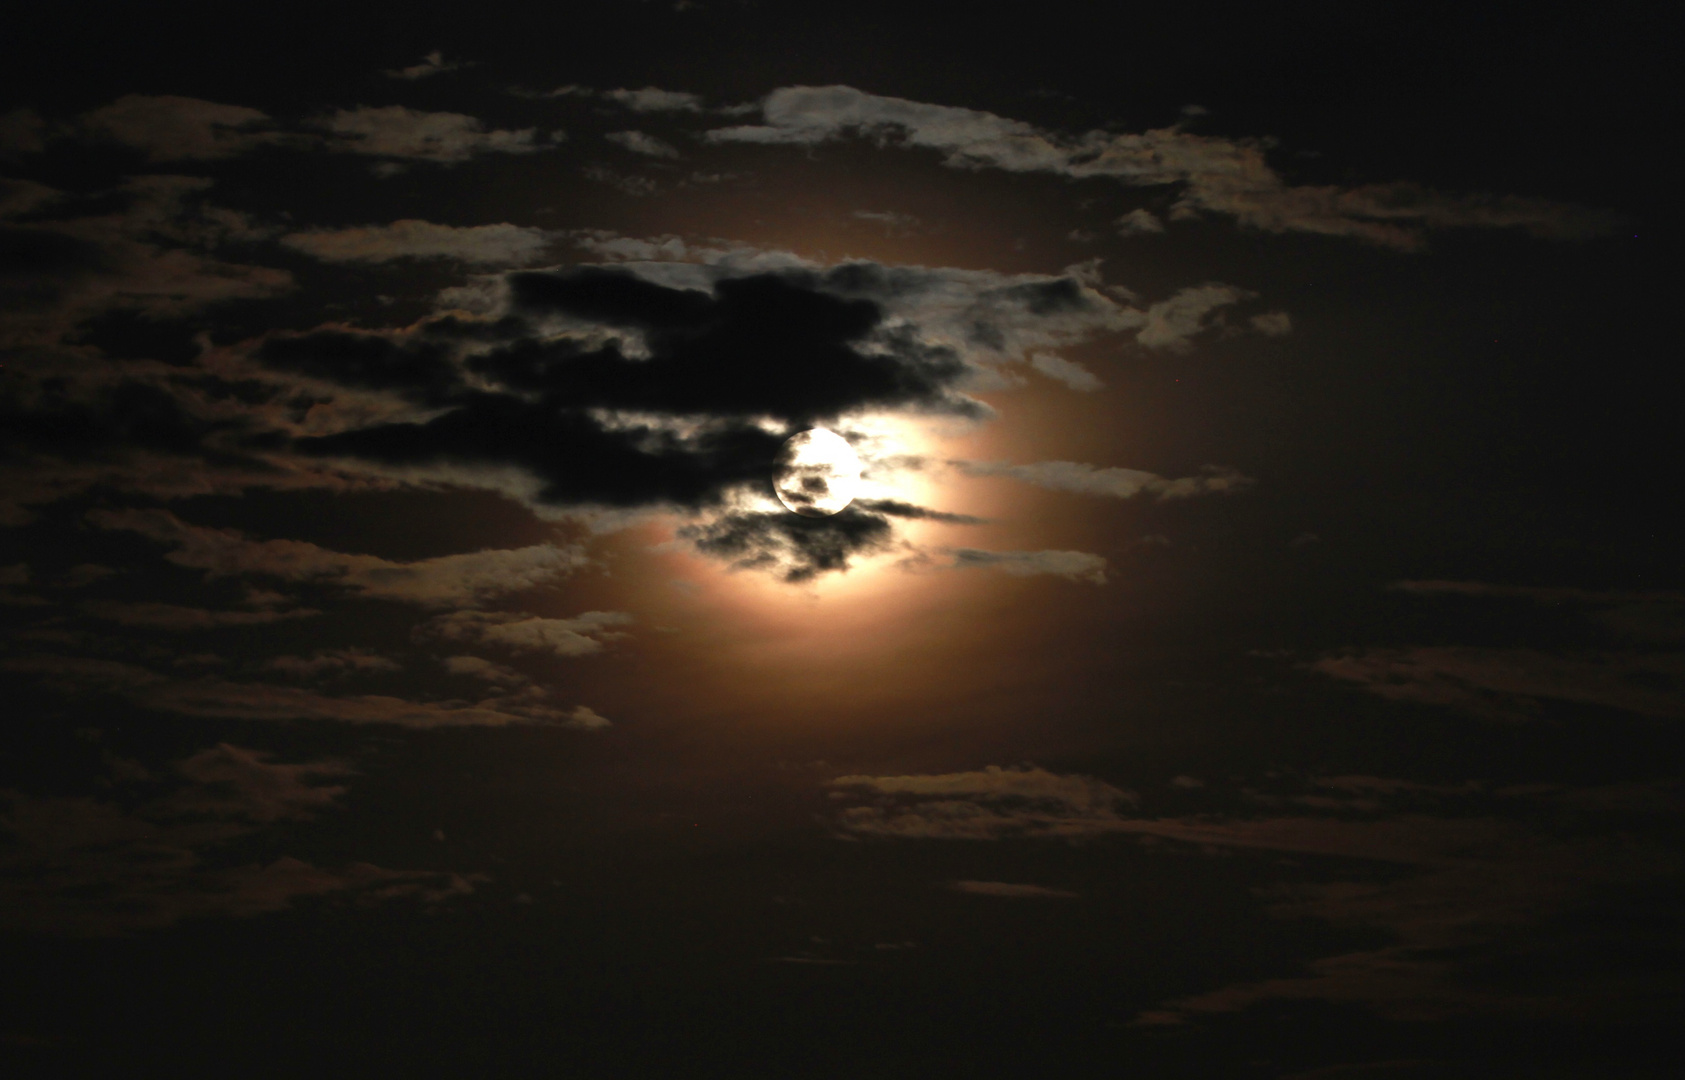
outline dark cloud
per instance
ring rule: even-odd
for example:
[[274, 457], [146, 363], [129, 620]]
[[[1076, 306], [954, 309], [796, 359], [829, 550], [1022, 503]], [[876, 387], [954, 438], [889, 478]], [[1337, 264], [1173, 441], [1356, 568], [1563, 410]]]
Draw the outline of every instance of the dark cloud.
[[926, 520], [949, 524], [983, 524], [987, 520], [969, 515], [938, 511], [891, 499], [858, 499], [851, 505], [861, 510], [910, 520]]
[[796, 583], [810, 580], [823, 573], [846, 571], [853, 556], [887, 549], [893, 541], [893, 531], [887, 518], [852, 506], [836, 514], [817, 518], [778, 511], [728, 513], [708, 522], [685, 526], [678, 531], [680, 538], [690, 541], [698, 551], [729, 562], [733, 569], [757, 569], [775, 571], [787, 582]]
[[[298, 440], [301, 452], [408, 466], [446, 463], [516, 467], [540, 480], [539, 501], [555, 505], [708, 507], [734, 489], [766, 490], [777, 451], [789, 432], [859, 409], [909, 409], [976, 415], [981, 408], [954, 389], [972, 371], [953, 351], [884, 332], [885, 311], [870, 299], [837, 295], [830, 285], [860, 281], [799, 271], [725, 277], [707, 291], [658, 284], [621, 269], [586, 267], [567, 271], [509, 273], [502, 317], [484, 320], [456, 317], [434, 320], [406, 339], [339, 329], [271, 338], [256, 354], [268, 366], [354, 387], [389, 390], [443, 410], [424, 420], [379, 424]], [[582, 328], [571, 336], [545, 331], [558, 324]], [[720, 534], [721, 551], [739, 542]]]

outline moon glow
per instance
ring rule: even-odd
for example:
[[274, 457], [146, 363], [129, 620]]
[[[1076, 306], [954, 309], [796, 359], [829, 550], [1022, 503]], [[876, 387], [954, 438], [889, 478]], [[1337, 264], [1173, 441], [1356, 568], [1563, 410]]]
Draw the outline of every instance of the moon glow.
[[846, 508], [854, 499], [861, 477], [861, 464], [855, 451], [845, 439], [826, 429], [815, 428], [798, 433], [786, 441], [781, 449], [773, 475], [773, 485], [776, 495], [787, 509], [802, 516], [813, 517], [830, 516]]

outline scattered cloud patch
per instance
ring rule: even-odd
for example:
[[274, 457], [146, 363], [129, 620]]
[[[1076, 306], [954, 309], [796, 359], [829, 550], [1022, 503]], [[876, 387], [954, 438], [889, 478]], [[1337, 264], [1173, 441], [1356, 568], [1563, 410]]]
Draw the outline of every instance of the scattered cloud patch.
[[298, 140], [270, 128], [270, 116], [256, 109], [178, 96], [155, 96], [131, 94], [80, 116], [79, 128], [97, 137], [113, 140], [143, 152], [150, 161], [211, 160], [238, 156], [261, 146]]
[[335, 585], [364, 597], [437, 608], [473, 606], [499, 596], [548, 584], [584, 565], [586, 559], [580, 550], [544, 544], [518, 549], [490, 550], [401, 563], [374, 556], [334, 552], [309, 543], [289, 540], [254, 540], [239, 532], [190, 525], [164, 510], [89, 511], [87, 521], [101, 529], [132, 531], [171, 547], [165, 559], [179, 566], [203, 570], [209, 578], [255, 575], [293, 582]]
[[1121, 216], [1113, 224], [1120, 236], [1128, 236], [1163, 233], [1165, 229], [1163, 222], [1149, 211], [1143, 208], [1137, 208]]
[[[230, 866], [224, 853], [230, 843], [279, 822], [306, 821], [335, 805], [347, 788], [329, 782], [352, 774], [342, 761], [278, 763], [269, 754], [224, 743], [187, 757], [168, 771], [172, 789], [155, 797], [115, 800], [37, 796], [15, 791], [0, 792], [0, 828], [11, 841], [0, 849], [0, 922], [7, 930], [80, 936], [110, 936], [160, 929], [189, 919], [252, 917], [285, 909], [298, 899], [340, 895], [371, 903], [403, 899], [434, 904], [474, 892], [472, 880], [454, 874], [389, 870], [362, 862], [331, 870], [286, 856]], [[132, 780], [160, 781], [135, 762], [113, 772], [119, 785]]]
[[488, 129], [484, 122], [469, 115], [447, 112], [424, 112], [397, 105], [380, 107], [361, 106], [338, 110], [316, 123], [332, 136], [331, 148], [341, 151], [402, 161], [418, 161], [452, 165], [489, 153], [524, 154], [542, 151], [561, 138], [561, 132], [552, 132], [548, 141], [539, 137], [536, 128], [513, 130]]
[[1523, 720], [1533, 713], [1532, 699], [1557, 700], [1620, 710], [1658, 718], [1685, 718], [1685, 656], [1677, 653], [1634, 654], [1550, 653], [1526, 648], [1425, 647], [1372, 649], [1322, 657], [1311, 664], [1312, 669], [1393, 700], [1448, 706], [1490, 719]]
[[461, 61], [445, 61], [443, 51], [435, 50], [424, 57], [419, 63], [399, 69], [386, 70], [381, 73], [392, 79], [413, 81], [461, 69], [471, 65]]
[[1033, 369], [1075, 391], [1087, 393], [1102, 389], [1104, 384], [1091, 372], [1079, 363], [1049, 353], [1039, 353], [1031, 356], [1030, 365]]
[[1095, 584], [1104, 584], [1106, 580], [1107, 561], [1101, 556], [1085, 552], [1053, 550], [1029, 551], [993, 551], [970, 548], [949, 549], [956, 568], [990, 567], [1015, 576], [1058, 576], [1074, 581], [1085, 581]]
[[385, 225], [300, 231], [286, 236], [279, 241], [285, 246], [326, 262], [382, 263], [403, 259], [447, 259], [478, 266], [522, 266], [539, 260], [552, 241], [552, 234], [542, 229], [505, 223], [470, 226], [450, 226], [407, 218]]
[[509, 612], [460, 611], [436, 617], [416, 629], [418, 639], [459, 644], [493, 645], [516, 651], [549, 653], [560, 657], [577, 657], [601, 652], [605, 642], [625, 635], [614, 628], [633, 623], [633, 617], [623, 612], [591, 611], [566, 620]]
[[1230, 216], [1244, 226], [1270, 232], [1296, 231], [1351, 238], [1406, 250], [1420, 247], [1425, 229], [1465, 227], [1521, 228], [1543, 237], [1569, 239], [1606, 233], [1615, 225], [1614, 215], [1577, 206], [1512, 196], [1449, 195], [1404, 182], [1353, 187], [1289, 185], [1266, 160], [1270, 141], [1197, 135], [1177, 125], [1134, 134], [1093, 130], [1077, 135], [1062, 134], [987, 112], [871, 94], [848, 86], [793, 86], [774, 90], [759, 104], [763, 123], [712, 129], [704, 137], [716, 143], [809, 146], [851, 136], [940, 153], [948, 167], [1048, 173], [1074, 178], [1107, 177], [1132, 186], [1176, 185], [1181, 189], [1171, 217], [1195, 217], [1208, 212]]
[[835, 823], [844, 836], [895, 839], [996, 840], [1012, 838], [1077, 838], [1097, 836], [1117, 831], [1125, 823], [1124, 810], [1135, 805], [1136, 796], [1092, 777], [1056, 774], [1037, 767], [1003, 768], [992, 766], [980, 771], [943, 774], [874, 777], [857, 775], [839, 777], [829, 784], [832, 799], [856, 804], [840, 810]]
[[1005, 463], [956, 461], [951, 463], [966, 475], [1006, 477], [1051, 490], [1126, 499], [1147, 493], [1162, 502], [1211, 494], [1229, 494], [1248, 489], [1255, 482], [1230, 467], [1207, 466], [1199, 476], [1168, 479], [1145, 471], [1114, 467], [1100, 467], [1085, 463], [1057, 461], [1015, 465]]
[[655, 158], [679, 158], [679, 152], [667, 142], [641, 131], [629, 130], [606, 133], [604, 138], [634, 153]]
[[698, 94], [665, 90], [651, 86], [640, 89], [614, 89], [601, 92], [602, 97], [632, 111], [641, 113], [684, 112], [694, 113], [703, 111], [703, 100]]

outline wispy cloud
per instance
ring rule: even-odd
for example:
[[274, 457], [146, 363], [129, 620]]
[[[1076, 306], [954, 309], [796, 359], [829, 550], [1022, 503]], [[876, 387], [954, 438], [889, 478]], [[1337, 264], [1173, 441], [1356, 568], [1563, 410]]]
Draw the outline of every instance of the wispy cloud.
[[[1248, 227], [1270, 232], [1294, 231], [1353, 238], [1402, 249], [1419, 248], [1426, 228], [1520, 227], [1544, 237], [1571, 238], [1607, 233], [1614, 225], [1614, 215], [1578, 206], [1513, 196], [1451, 195], [1404, 182], [1350, 187], [1289, 185], [1268, 162], [1269, 140], [1197, 135], [1179, 125], [1132, 134], [1094, 130], [1070, 136], [983, 111], [871, 94], [848, 86], [793, 86], [775, 90], [761, 102], [762, 124], [715, 128], [704, 137], [716, 143], [810, 146], [851, 135], [941, 152], [950, 167], [1048, 173], [1075, 178], [1108, 177], [1130, 185], [1179, 185], [1182, 190], [1171, 217], [1223, 214]], [[1133, 232], [1153, 231], [1146, 217], [1129, 215], [1118, 227]]]

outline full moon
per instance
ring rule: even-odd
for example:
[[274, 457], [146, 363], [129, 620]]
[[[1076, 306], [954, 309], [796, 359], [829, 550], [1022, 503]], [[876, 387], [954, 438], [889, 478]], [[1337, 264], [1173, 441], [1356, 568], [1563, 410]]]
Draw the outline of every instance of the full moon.
[[773, 487], [780, 501], [790, 510], [803, 516], [820, 517], [832, 515], [846, 508], [854, 498], [861, 477], [861, 464], [854, 450], [845, 439], [826, 429], [815, 428], [800, 432], [786, 441], [781, 449], [773, 476]]

